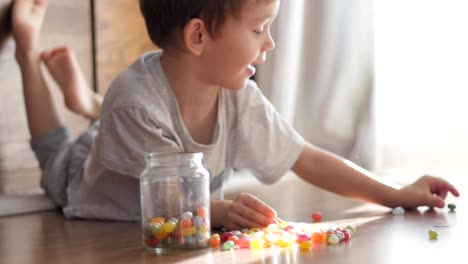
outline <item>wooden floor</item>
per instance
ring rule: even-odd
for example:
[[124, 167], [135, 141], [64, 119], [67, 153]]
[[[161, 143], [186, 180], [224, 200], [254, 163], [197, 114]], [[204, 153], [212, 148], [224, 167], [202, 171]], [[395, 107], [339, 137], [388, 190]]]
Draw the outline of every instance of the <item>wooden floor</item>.
[[[466, 255], [460, 247], [465, 242], [468, 232], [465, 227], [468, 220], [466, 206], [466, 199], [449, 197], [449, 201], [457, 204], [457, 212], [451, 213], [446, 209], [428, 210], [424, 208], [394, 217], [387, 208], [352, 201], [315, 189], [296, 178], [284, 180], [269, 187], [256, 184], [235, 187], [227, 196], [232, 196], [242, 190], [254, 193], [273, 205], [284, 220], [299, 222], [310, 222], [310, 215], [315, 211], [322, 211], [325, 223], [341, 224], [354, 223], [358, 230], [355, 236], [351, 241], [334, 246], [319, 243], [313, 245], [310, 250], [302, 251], [298, 247], [224, 251], [208, 249], [193, 251], [176, 252], [170, 255], [159, 256], [144, 250], [141, 244], [139, 223], [108, 222], [102, 221], [65, 220], [59, 211], [53, 211], [0, 218], [0, 263], [164, 263], [349, 263], [408, 263], [416, 261], [422, 263], [440, 263], [451, 259], [458, 263], [464, 259]], [[429, 229], [437, 229], [439, 236], [438, 240], [430, 240], [427, 233]], [[466, 193], [464, 186], [458, 186], [462, 194]]]

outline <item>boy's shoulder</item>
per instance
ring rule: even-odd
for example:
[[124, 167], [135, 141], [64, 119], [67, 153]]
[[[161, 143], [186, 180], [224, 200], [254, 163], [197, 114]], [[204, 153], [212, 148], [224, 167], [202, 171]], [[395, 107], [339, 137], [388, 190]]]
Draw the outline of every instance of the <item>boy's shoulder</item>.
[[116, 76], [106, 92], [103, 107], [103, 113], [111, 111], [118, 108], [131, 107], [135, 107], [144, 109], [148, 109], [156, 105], [161, 106], [165, 105], [167, 100], [167, 82], [164, 77], [159, 63], [159, 59], [161, 52], [157, 51], [144, 54]]

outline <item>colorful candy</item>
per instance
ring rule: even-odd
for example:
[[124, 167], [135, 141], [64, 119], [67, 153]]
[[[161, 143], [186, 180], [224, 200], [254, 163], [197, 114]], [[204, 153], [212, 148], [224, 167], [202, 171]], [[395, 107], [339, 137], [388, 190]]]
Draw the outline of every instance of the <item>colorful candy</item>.
[[[148, 220], [146, 225], [143, 228], [145, 236], [144, 243], [146, 248], [151, 249], [184, 248], [203, 248], [211, 245], [213, 247], [219, 247], [220, 241], [216, 242], [216, 238], [210, 238], [210, 230], [209, 219], [205, 218], [207, 214], [206, 208], [199, 208], [195, 214], [191, 212], [185, 212], [179, 218], [171, 216], [167, 222], [164, 217], [155, 217]], [[217, 235], [218, 239], [219, 241], [219, 235]]]
[[314, 243], [326, 243], [332, 245], [336, 245], [344, 241], [350, 240], [356, 231], [355, 227], [351, 225], [344, 227], [327, 226], [323, 224], [315, 224], [287, 222], [283, 222], [270, 225], [262, 229], [257, 228], [245, 229], [241, 231], [235, 230], [211, 236], [211, 243], [212, 248], [217, 248], [221, 247], [222, 250], [241, 249], [258, 249], [272, 247], [290, 247], [297, 244], [301, 250], [307, 250], [311, 248]]
[[437, 239], [438, 237], [438, 232], [434, 230], [430, 229], [428, 232], [429, 238], [433, 240]]

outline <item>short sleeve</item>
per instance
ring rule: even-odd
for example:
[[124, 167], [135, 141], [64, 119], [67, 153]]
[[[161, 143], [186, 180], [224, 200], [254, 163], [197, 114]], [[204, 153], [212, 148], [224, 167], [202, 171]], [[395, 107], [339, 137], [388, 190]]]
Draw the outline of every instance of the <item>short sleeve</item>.
[[123, 107], [113, 111], [101, 120], [101, 124], [97, 140], [98, 148], [96, 154], [101, 163], [106, 169], [137, 178], [146, 166], [145, 157], [146, 153], [156, 153], [177, 152], [181, 149], [174, 135], [171, 135], [170, 129], [159, 123], [142, 109], [135, 107]]
[[250, 171], [263, 183], [272, 183], [280, 179], [295, 163], [303, 149], [305, 143], [303, 138], [282, 118], [273, 106], [261, 92], [257, 85], [251, 80], [248, 85], [243, 89], [237, 97], [234, 107], [237, 115], [234, 127], [234, 133], [230, 147], [233, 152], [233, 167], [236, 169], [246, 169]]

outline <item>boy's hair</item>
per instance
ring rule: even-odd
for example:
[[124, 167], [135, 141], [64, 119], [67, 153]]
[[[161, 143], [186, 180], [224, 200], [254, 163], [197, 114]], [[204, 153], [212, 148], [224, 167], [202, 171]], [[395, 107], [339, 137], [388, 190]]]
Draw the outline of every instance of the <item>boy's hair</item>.
[[203, 20], [210, 35], [214, 36], [225, 21], [228, 16], [232, 16], [236, 18], [240, 16], [243, 6], [249, 1], [261, 1], [259, 0], [140, 0], [140, 8], [143, 15], [148, 33], [153, 43], [163, 49], [167, 47], [174, 40], [175, 34], [178, 30], [182, 30], [189, 21], [194, 18], [199, 18]]
[[12, 5], [11, 3], [8, 7], [0, 6], [0, 52], [2, 52], [3, 47], [8, 38], [10, 37], [12, 28], [11, 21]]

